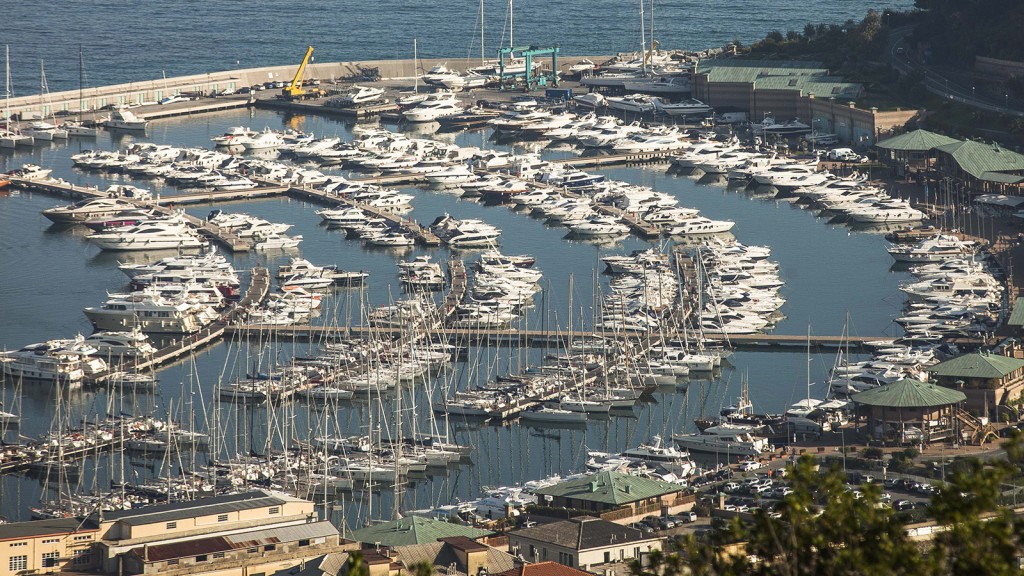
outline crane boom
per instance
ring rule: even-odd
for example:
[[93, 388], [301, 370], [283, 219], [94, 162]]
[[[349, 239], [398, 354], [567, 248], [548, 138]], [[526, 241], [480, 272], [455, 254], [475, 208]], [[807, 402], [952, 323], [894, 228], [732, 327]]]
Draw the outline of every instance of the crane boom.
[[304, 56], [299, 66], [293, 79], [282, 91], [282, 97], [290, 100], [321, 96], [324, 92], [318, 89], [312, 90], [307, 90], [303, 88], [303, 80], [305, 69], [310, 59], [314, 49], [313, 46], [308, 46]]

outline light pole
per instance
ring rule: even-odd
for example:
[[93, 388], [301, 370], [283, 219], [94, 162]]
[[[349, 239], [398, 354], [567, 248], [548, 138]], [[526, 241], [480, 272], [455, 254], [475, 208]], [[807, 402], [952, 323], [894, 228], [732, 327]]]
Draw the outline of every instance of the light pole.
[[976, 96], [976, 86], [972, 86], [972, 100], [974, 100]]

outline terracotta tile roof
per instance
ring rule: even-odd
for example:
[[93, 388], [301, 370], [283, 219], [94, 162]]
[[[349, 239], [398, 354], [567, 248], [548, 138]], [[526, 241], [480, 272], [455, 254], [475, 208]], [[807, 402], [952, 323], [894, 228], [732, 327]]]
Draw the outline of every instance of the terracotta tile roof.
[[494, 575], [495, 576], [592, 576], [590, 573], [555, 562], [551, 561], [520, 565], [511, 570]]

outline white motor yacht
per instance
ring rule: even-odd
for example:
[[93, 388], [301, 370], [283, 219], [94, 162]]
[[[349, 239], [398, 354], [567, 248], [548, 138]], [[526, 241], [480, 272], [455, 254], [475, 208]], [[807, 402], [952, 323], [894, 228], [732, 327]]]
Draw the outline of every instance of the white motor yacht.
[[752, 432], [752, 428], [744, 426], [723, 424], [706, 429], [703, 433], [677, 434], [673, 435], [673, 439], [678, 446], [689, 451], [720, 454], [728, 457], [741, 456], [759, 456], [774, 449], [764, 437], [755, 436]]
[[278, 133], [267, 128], [265, 130], [241, 143], [241, 146], [247, 151], [270, 150], [279, 148], [285, 144], [283, 137]]
[[655, 105], [653, 101], [650, 97], [634, 95], [629, 96], [613, 97], [606, 98], [608, 108], [613, 109], [636, 113], [647, 113], [655, 111]]
[[681, 235], [715, 234], [727, 232], [733, 228], [736, 222], [723, 220], [714, 220], [703, 217], [696, 217], [688, 220], [685, 220], [670, 229], [669, 234], [674, 236]]
[[190, 226], [183, 222], [169, 220], [167, 221], [150, 221], [130, 228], [95, 234], [86, 237], [103, 250], [121, 251], [177, 249], [197, 249], [207, 245], [207, 241], [196, 233]]
[[195, 333], [218, 318], [217, 312], [209, 305], [167, 299], [155, 294], [143, 292], [137, 292], [127, 295], [113, 296], [100, 306], [84, 308], [84, 312], [96, 330], [129, 331], [137, 328], [143, 332], [152, 333]]
[[69, 205], [46, 209], [42, 211], [43, 215], [55, 223], [83, 222], [88, 220], [111, 217], [123, 211], [137, 209], [137, 204], [118, 198], [110, 198], [102, 197], [83, 200]]
[[104, 126], [108, 128], [131, 130], [145, 130], [148, 125], [148, 120], [141, 119], [129, 110], [125, 108], [117, 108], [112, 113], [110, 118], [104, 122]]
[[713, 111], [712, 107], [699, 100], [693, 99], [688, 99], [675, 103], [664, 102], [660, 97], [655, 97], [650, 99], [658, 113], [670, 116], [706, 116]]

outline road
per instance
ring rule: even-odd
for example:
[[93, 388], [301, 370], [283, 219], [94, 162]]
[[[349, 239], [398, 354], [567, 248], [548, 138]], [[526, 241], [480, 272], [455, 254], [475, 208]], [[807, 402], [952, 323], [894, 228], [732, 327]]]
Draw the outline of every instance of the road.
[[887, 45], [887, 52], [890, 63], [901, 74], [917, 73], [924, 77], [923, 83], [929, 92], [966, 105], [987, 111], [1024, 117], [1024, 111], [1016, 108], [1017, 103], [1006, 99], [1002, 102], [983, 96], [977, 96], [974, 85], [966, 85], [956, 78], [952, 79], [933, 67], [916, 62], [911, 56], [911, 51], [904, 39], [914, 31], [914, 25], [893, 28], [889, 33]]

